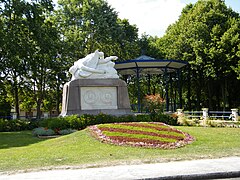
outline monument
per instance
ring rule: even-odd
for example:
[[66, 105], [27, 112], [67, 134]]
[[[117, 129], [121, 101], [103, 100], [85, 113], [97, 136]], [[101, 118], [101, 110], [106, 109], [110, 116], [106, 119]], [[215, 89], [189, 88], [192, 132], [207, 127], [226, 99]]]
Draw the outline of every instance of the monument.
[[112, 61], [117, 59], [117, 56], [112, 56], [104, 58], [104, 53], [97, 50], [96, 51], [77, 61], [73, 63], [75, 64], [68, 70], [72, 75], [71, 81], [67, 82], [64, 86], [63, 91], [62, 110], [60, 116], [64, 116], [76, 114], [80, 115], [85, 114], [91, 114], [96, 115], [100, 113], [108, 114], [117, 116], [129, 114], [131, 113], [128, 93], [127, 86], [125, 82], [119, 79], [117, 72], [114, 67], [115, 63]]

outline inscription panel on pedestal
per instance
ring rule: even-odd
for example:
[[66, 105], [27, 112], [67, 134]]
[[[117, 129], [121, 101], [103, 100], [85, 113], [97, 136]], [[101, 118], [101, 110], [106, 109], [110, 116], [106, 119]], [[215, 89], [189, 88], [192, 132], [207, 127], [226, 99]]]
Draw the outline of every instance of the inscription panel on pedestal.
[[81, 109], [83, 110], [87, 110], [106, 109], [117, 109], [117, 88], [115, 87], [81, 87]]

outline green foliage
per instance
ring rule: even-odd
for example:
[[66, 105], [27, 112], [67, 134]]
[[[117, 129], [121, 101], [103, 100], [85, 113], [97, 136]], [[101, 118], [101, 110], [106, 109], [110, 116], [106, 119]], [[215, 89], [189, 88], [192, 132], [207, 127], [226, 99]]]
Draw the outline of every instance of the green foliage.
[[140, 114], [136, 116], [136, 117], [139, 123], [140, 122], [151, 122], [151, 116], [146, 114]]
[[63, 129], [65, 130], [61, 130], [57, 133], [61, 135], [66, 135], [76, 132], [76, 130], [70, 129]]
[[178, 117], [178, 121], [179, 125], [186, 126], [200, 126], [200, 120], [196, 119], [194, 119], [190, 120], [185, 117], [186, 116], [180, 116], [182, 117]]
[[20, 120], [18, 119], [14, 120], [0, 119], [0, 132], [18, 131], [29, 130], [33, 129], [33, 128], [37, 127], [37, 122], [32, 122], [29, 120]]
[[82, 118], [80, 118], [76, 115], [70, 115], [72, 116], [67, 116], [63, 118], [68, 122], [70, 127], [73, 129], [80, 129], [78, 128], [84, 126], [83, 121], [80, 119]]
[[60, 117], [55, 117], [57, 118], [50, 118], [44, 119], [39, 122], [39, 126], [42, 127], [43, 127], [56, 130], [57, 129], [66, 129], [70, 127], [70, 126], [69, 122], [65, 119]]
[[44, 128], [42, 127], [38, 127], [40, 128], [35, 128], [32, 133], [34, 136], [50, 136], [55, 135], [55, 131], [54, 131], [51, 129]]
[[190, 74], [183, 73], [183, 79], [186, 83], [184, 88], [188, 93], [183, 94], [185, 99], [188, 103], [188, 109], [201, 109], [201, 106], [205, 106], [214, 109], [224, 109], [230, 107], [238, 107], [240, 100], [238, 95], [240, 83], [237, 79], [239, 75], [239, 48], [240, 42], [239, 38], [240, 30], [239, 26], [240, 22], [240, 15], [226, 6], [224, 1], [214, 0], [199, 0], [197, 3], [188, 5], [184, 8], [178, 21], [167, 28], [165, 36], [157, 40], [158, 48], [164, 52], [165, 58], [170, 59], [175, 59], [188, 61], [190, 65], [188, 72]]
[[1, 82], [1, 77], [0, 79], [0, 117], [5, 117], [10, 116], [11, 109], [11, 105], [9, 101], [6, 97], [7, 95], [7, 91], [5, 86], [4, 85], [6, 84], [2, 83], [5, 81]]
[[5, 117], [10, 116], [11, 108], [11, 106], [9, 102], [6, 102], [5, 98], [0, 98], [3, 100], [0, 100], [0, 117]]
[[159, 113], [152, 113], [151, 115], [150, 113], [151, 121], [156, 122], [161, 122], [171, 125], [178, 125], [177, 120], [177, 118], [175, 118], [167, 114]]
[[80, 130], [84, 129], [88, 126], [99, 124], [113, 123], [126, 122], [163, 122], [170, 125], [176, 125], [177, 123], [176, 119], [172, 118], [171, 116], [159, 113], [149, 114], [151, 115], [145, 114], [136, 115], [116, 116], [104, 114], [92, 115], [85, 114], [80, 116], [74, 115], [63, 117], [58, 117], [52, 118], [42, 119], [38, 121], [24, 120], [12, 120], [0, 119], [0, 132], [14, 131], [31, 130], [37, 127], [42, 127], [55, 130], [57, 132], [61, 130], [69, 129], [73, 129]]
[[42, 127], [38, 127], [38, 128], [33, 129], [32, 134], [35, 136], [46, 136], [61, 135], [66, 135], [76, 132], [76, 130], [70, 129], [71, 128], [67, 129], [59, 130], [59, 131], [47, 128]]
[[40, 119], [41, 114], [41, 110], [50, 111], [54, 109], [59, 113], [59, 109], [61, 100], [61, 87], [68, 79], [65, 72], [72, 64], [76, 60], [98, 49], [104, 52], [106, 56], [113, 55], [117, 55], [120, 61], [137, 57], [139, 53], [138, 34], [138, 30], [136, 26], [131, 24], [125, 19], [123, 20], [118, 18], [118, 14], [105, 0], [96, 0], [92, 1], [84, 0], [74, 0], [70, 2], [65, 0], [59, 0], [59, 6], [54, 10], [53, 0], [46, 0], [42, 1], [36, 0], [27, 1], [21, 0], [10, 0], [6, 1], [0, 1], [0, 68], [1, 72], [0, 83], [0, 116], [8, 116], [12, 105], [19, 117], [20, 108], [30, 113], [33, 108], [37, 108], [37, 118]]
[[57, 18], [64, 38], [62, 43], [63, 45], [62, 53], [68, 62], [72, 62], [72, 61], [84, 56], [89, 53], [94, 52], [97, 48], [101, 51], [105, 52], [106, 55], [110, 55], [115, 54], [121, 59], [127, 59], [135, 57], [139, 53], [138, 42], [137, 44], [138, 36], [138, 30], [135, 25], [131, 25], [126, 19], [122, 20], [118, 18], [117, 12], [105, 1], [101, 0], [90, 1], [86, 0], [78, 1], [72, 1], [69, 5], [69, 2], [67, 1], [62, 0], [58, 2], [60, 6], [57, 12]]
[[177, 124], [177, 120], [168, 115], [163, 114], [159, 113], [154, 113], [156, 114], [152, 114], [148, 115], [149, 114], [135, 115], [119, 116], [115, 116], [104, 114], [99, 114], [95, 116], [93, 115], [87, 115], [87, 114], [80, 116], [75, 115], [69, 116], [64, 117], [64, 118], [60, 117], [56, 118], [45, 119], [40, 122], [40, 126], [49, 128], [54, 129], [66, 129], [68, 128], [75, 129], [79, 130], [84, 129], [88, 126], [99, 124], [111, 123], [128, 122], [163, 122], [170, 125], [175, 125]]

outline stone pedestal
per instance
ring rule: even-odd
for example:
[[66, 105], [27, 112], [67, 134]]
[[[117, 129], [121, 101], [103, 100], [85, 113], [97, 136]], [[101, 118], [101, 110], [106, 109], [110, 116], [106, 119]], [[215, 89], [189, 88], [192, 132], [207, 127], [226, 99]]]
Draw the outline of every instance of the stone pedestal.
[[71, 115], [76, 114], [80, 115], [85, 114], [91, 114], [96, 115], [101, 113], [120, 116], [121, 115], [131, 114], [130, 104], [129, 99], [128, 93], [127, 86], [125, 82], [119, 79], [76, 79], [65, 84], [63, 90], [62, 111], [60, 115], [61, 116]]

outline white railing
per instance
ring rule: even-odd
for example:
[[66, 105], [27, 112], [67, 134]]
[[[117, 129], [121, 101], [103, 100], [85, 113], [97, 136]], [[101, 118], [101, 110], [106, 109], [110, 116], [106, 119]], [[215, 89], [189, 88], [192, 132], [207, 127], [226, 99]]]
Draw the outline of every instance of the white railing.
[[208, 119], [206, 118], [213, 119], [230, 120], [234, 121], [238, 121], [239, 114], [238, 113], [238, 109], [231, 109], [231, 111], [209, 111], [208, 108], [203, 108], [202, 111], [184, 111], [181, 109], [177, 109], [177, 115], [184, 114], [185, 117], [189, 119]]

